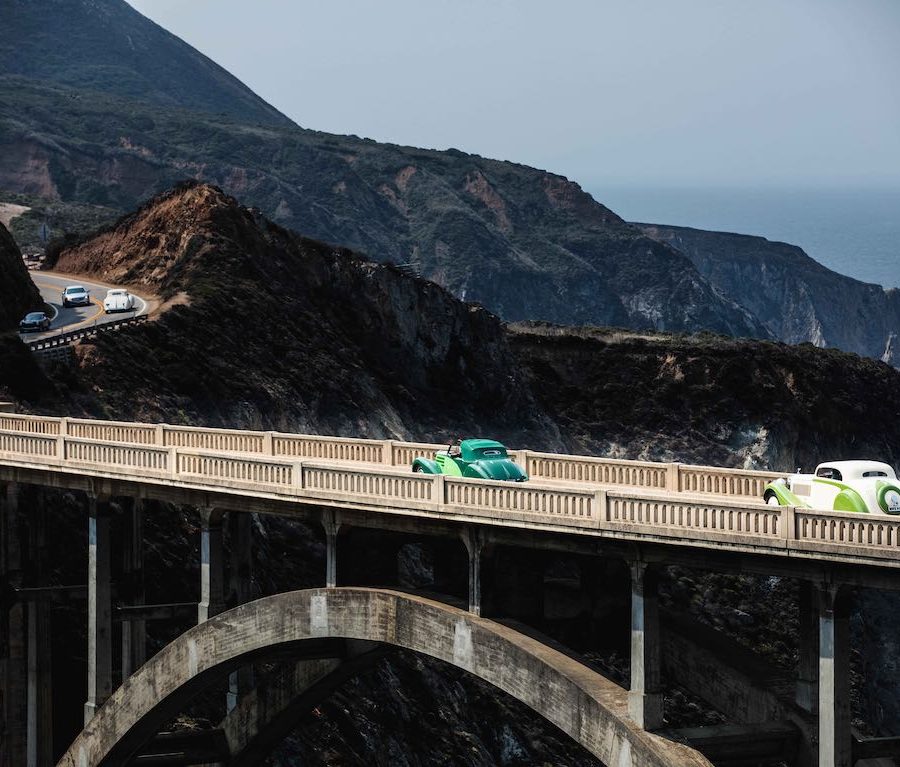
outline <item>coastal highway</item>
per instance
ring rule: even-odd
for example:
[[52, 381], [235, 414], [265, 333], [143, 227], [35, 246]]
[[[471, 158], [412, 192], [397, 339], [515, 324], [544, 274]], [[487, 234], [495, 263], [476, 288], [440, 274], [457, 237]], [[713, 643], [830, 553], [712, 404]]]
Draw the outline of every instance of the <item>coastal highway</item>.
[[[51, 313], [52, 324], [49, 331], [42, 333], [21, 333], [22, 340], [37, 340], [52, 336], [60, 332], [146, 314], [153, 309], [152, 302], [133, 294], [135, 299], [135, 311], [110, 314], [104, 314], [103, 303], [107, 291], [115, 286], [105, 284], [55, 272], [31, 272], [32, 280], [38, 288], [44, 300], [55, 310], [56, 314]], [[63, 308], [61, 300], [62, 290], [68, 285], [82, 285], [88, 290], [91, 300], [91, 305]]]

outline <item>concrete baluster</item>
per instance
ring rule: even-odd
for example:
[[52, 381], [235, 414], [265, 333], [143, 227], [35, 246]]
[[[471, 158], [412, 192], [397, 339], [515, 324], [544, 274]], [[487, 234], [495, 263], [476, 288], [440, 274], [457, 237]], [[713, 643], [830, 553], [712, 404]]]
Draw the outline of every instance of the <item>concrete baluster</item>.
[[663, 722], [663, 696], [661, 686], [661, 647], [657, 587], [657, 572], [644, 561], [631, 562], [631, 682], [628, 698], [629, 717], [645, 730], [659, 729]]
[[849, 596], [845, 590], [831, 583], [819, 589], [819, 663], [818, 683], [819, 711], [819, 767], [853, 767], [850, 705], [849, 612]]
[[[134, 605], [145, 605], [145, 592], [143, 550], [144, 502], [139, 499], [134, 499], [124, 515], [122, 552], [123, 580], [128, 590], [129, 602]], [[122, 677], [123, 681], [143, 665], [146, 659], [146, 624], [144, 620], [127, 620], [122, 623]]]
[[98, 709], [107, 699], [111, 693], [112, 639], [110, 569], [110, 529], [109, 498], [90, 495], [88, 499], [89, 520], [88, 613], [88, 692], [84, 710], [85, 725], [92, 719]]
[[200, 564], [201, 585], [198, 609], [198, 623], [203, 623], [224, 610], [224, 569], [223, 546], [223, 511], [215, 508], [202, 508], [200, 512], [201, 521]]

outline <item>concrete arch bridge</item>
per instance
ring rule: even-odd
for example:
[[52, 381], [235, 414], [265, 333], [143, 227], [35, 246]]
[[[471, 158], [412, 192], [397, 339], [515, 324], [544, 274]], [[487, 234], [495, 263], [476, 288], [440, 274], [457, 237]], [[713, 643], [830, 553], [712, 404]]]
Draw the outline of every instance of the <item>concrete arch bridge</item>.
[[[154, 753], [140, 754], [167, 712], [220, 674], [230, 674], [232, 720], [222, 723], [230, 755], [253, 753], [278, 732], [260, 719], [259, 711], [280, 711], [304, 689], [306, 702], [373, 657], [366, 643], [408, 647], [462, 667], [527, 703], [611, 767], [708, 764], [704, 757], [659, 735], [664, 716], [662, 666], [679, 671], [686, 651], [661, 628], [657, 588], [659, 572], [670, 566], [796, 579], [799, 586], [800, 659], [787, 702], [764, 697], [741, 703], [755, 678], [720, 695], [746, 729], [733, 735], [744, 748], [781, 737], [802, 743], [796, 763], [802, 767], [850, 767], [864, 757], [895, 753], [900, 741], [861, 742], [853, 736], [850, 717], [849, 602], [855, 587], [900, 590], [900, 518], [765, 505], [759, 496], [771, 473], [721, 468], [512, 451], [532, 479], [525, 484], [411, 474], [412, 457], [433, 455], [439, 445], [0, 413], [0, 681], [4, 695], [0, 713], [0, 764], [45, 767], [54, 764], [50, 670], [51, 600], [61, 591], [84, 598], [87, 629], [87, 693], [83, 730], [60, 764], [81, 767], [120, 763], [136, 754], [152, 765]], [[627, 693], [542, 643], [482, 618], [482, 573], [498, 550], [513, 549], [622, 564], [630, 606], [630, 683]], [[338, 561], [355, 559], [347, 544], [359, 530], [446, 540], [463, 549], [468, 610], [397, 593], [338, 587]], [[250, 600], [253, 515], [273, 515], [321, 527], [325, 545], [324, 589]], [[199, 602], [148, 605], [143, 584], [143, 522], [162, 503], [189, 506], [200, 511]], [[88, 565], [85, 583], [63, 588], [49, 583], [46, 540], [56, 511], [47, 502], [57, 490], [79, 498], [87, 519]], [[319, 660], [298, 670], [294, 685], [270, 700], [241, 680], [241, 666], [283, 653]], [[147, 662], [146, 622], [178, 613], [200, 623]], [[693, 676], [711, 696], [709, 660], [693, 655]], [[226, 613], [226, 530], [231, 541], [230, 589], [238, 608]], [[114, 658], [124, 684], [114, 690]], [[493, 666], [485, 660], [486, 647], [498, 652]], [[113, 653], [113, 636], [121, 637], [121, 653]], [[120, 589], [114, 611], [114, 573]]]
[[229, 765], [252, 765], [293, 726], [293, 713], [320, 702], [334, 687], [378, 656], [381, 645], [401, 647], [433, 657], [472, 673], [529, 706], [610, 767], [710, 767], [710, 763], [695, 750], [644, 730], [628, 718], [628, 692], [570, 657], [512, 629], [439, 602], [388, 590], [335, 588], [284, 593], [251, 602], [219, 615], [187, 632], [158, 653], [121, 686], [89, 722], [59, 763], [61, 767], [126, 765], [192, 696], [249, 660], [294, 657], [313, 659], [342, 657], [343, 663], [314, 663], [304, 677], [308, 685], [286, 701], [283, 691], [256, 690], [231, 712], [221, 725]]

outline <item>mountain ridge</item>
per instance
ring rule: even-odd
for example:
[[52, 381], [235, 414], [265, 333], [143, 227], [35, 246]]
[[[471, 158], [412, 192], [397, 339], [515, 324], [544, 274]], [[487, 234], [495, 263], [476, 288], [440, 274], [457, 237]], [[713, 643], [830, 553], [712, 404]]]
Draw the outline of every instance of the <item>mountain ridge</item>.
[[[466, 299], [478, 301], [507, 320], [541, 319], [565, 324], [590, 323], [685, 331], [707, 329], [736, 335], [767, 336], [767, 331], [748, 312], [713, 289], [682, 254], [650, 239], [585, 193], [578, 185], [556, 174], [449, 150], [444, 152], [381, 144], [351, 136], [334, 136], [282, 123], [264, 124], [147, 101], [156, 91], [127, 88], [113, 76], [91, 69], [89, 57], [84, 68], [75, 67], [65, 85], [37, 78], [24, 64], [0, 77], [0, 189], [124, 211], [189, 177], [211, 182], [270, 215], [277, 223], [323, 241], [339, 243], [380, 261], [400, 262]], [[133, 12], [112, 13], [123, 0], [74, 0], [61, 7], [59, 0], [32, 0], [14, 30], [0, 27], [0, 45], [9, 50], [27, 40], [21, 55], [34, 60], [37, 40], [45, 47], [59, 30], [40, 26], [38, 8], [68, 13], [69, 33], [75, 37], [98, 8], [137, 25]], [[121, 43], [119, 28], [108, 24], [84, 33], [91, 41], [105, 35]]]

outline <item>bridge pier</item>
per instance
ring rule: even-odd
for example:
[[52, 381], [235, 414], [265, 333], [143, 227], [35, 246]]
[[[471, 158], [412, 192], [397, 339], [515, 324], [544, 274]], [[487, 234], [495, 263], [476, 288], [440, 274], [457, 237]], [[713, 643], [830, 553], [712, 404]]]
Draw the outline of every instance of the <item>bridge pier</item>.
[[[125, 511], [123, 519], [122, 576], [124, 589], [128, 596], [130, 604], [135, 606], [145, 604], [146, 600], [144, 574], [143, 549], [144, 511], [143, 500], [134, 499]], [[144, 619], [123, 620], [121, 627], [122, 651], [122, 681], [126, 679], [146, 661], [146, 623]]]
[[818, 589], [819, 603], [818, 619], [819, 627], [818, 707], [819, 713], [819, 767], [853, 767], [850, 700], [849, 626], [850, 602], [847, 590], [832, 584], [826, 584]]
[[462, 539], [466, 547], [468, 558], [468, 611], [474, 615], [480, 616], [482, 611], [481, 558], [484, 545], [483, 538], [479, 530], [470, 528], [463, 534]]
[[[227, 521], [230, 551], [229, 595], [226, 604], [229, 609], [243, 604], [252, 600], [252, 516], [248, 513], [230, 512], [227, 517]], [[229, 687], [227, 695], [227, 711], [232, 711], [243, 696], [253, 688], [254, 682], [252, 665], [245, 665], [229, 674]]]
[[804, 710], [815, 714], [818, 710], [819, 644], [819, 621], [818, 596], [815, 586], [807, 581], [800, 581], [799, 588], [799, 656], [795, 696], [796, 703]]
[[200, 573], [201, 577], [200, 600], [198, 607], [198, 623], [203, 623], [224, 610], [224, 568], [223, 545], [223, 511], [212, 508], [200, 509], [201, 525], [200, 558]]
[[628, 715], [645, 730], [659, 729], [663, 722], [663, 697], [661, 681], [661, 645], [657, 587], [658, 575], [655, 568], [642, 561], [630, 563], [631, 577], [631, 681], [628, 697]]
[[337, 586], [337, 547], [341, 524], [337, 520], [337, 515], [333, 509], [328, 509], [323, 513], [322, 522], [325, 533], [326, 555], [326, 571], [325, 584], [327, 588], [333, 588]]
[[23, 585], [24, 556], [23, 519], [19, 512], [20, 486], [15, 483], [0, 485], [0, 718], [0, 764], [9, 765], [26, 763], [27, 723], [27, 651], [26, 646], [27, 626], [26, 605], [16, 600], [15, 589]]
[[[50, 601], [36, 597], [27, 604], [28, 623], [27, 640], [27, 734], [26, 767], [50, 767], [53, 763], [53, 753], [51, 607]], [[47, 511], [42, 491], [32, 487], [34, 504], [29, 515], [28, 535], [29, 545], [29, 584], [45, 585], [47, 564], [46, 535]]]
[[112, 638], [110, 560], [110, 519], [108, 498], [88, 495], [89, 519], [88, 604], [88, 679], [87, 700], [84, 707], [84, 721], [87, 725], [112, 692]]

